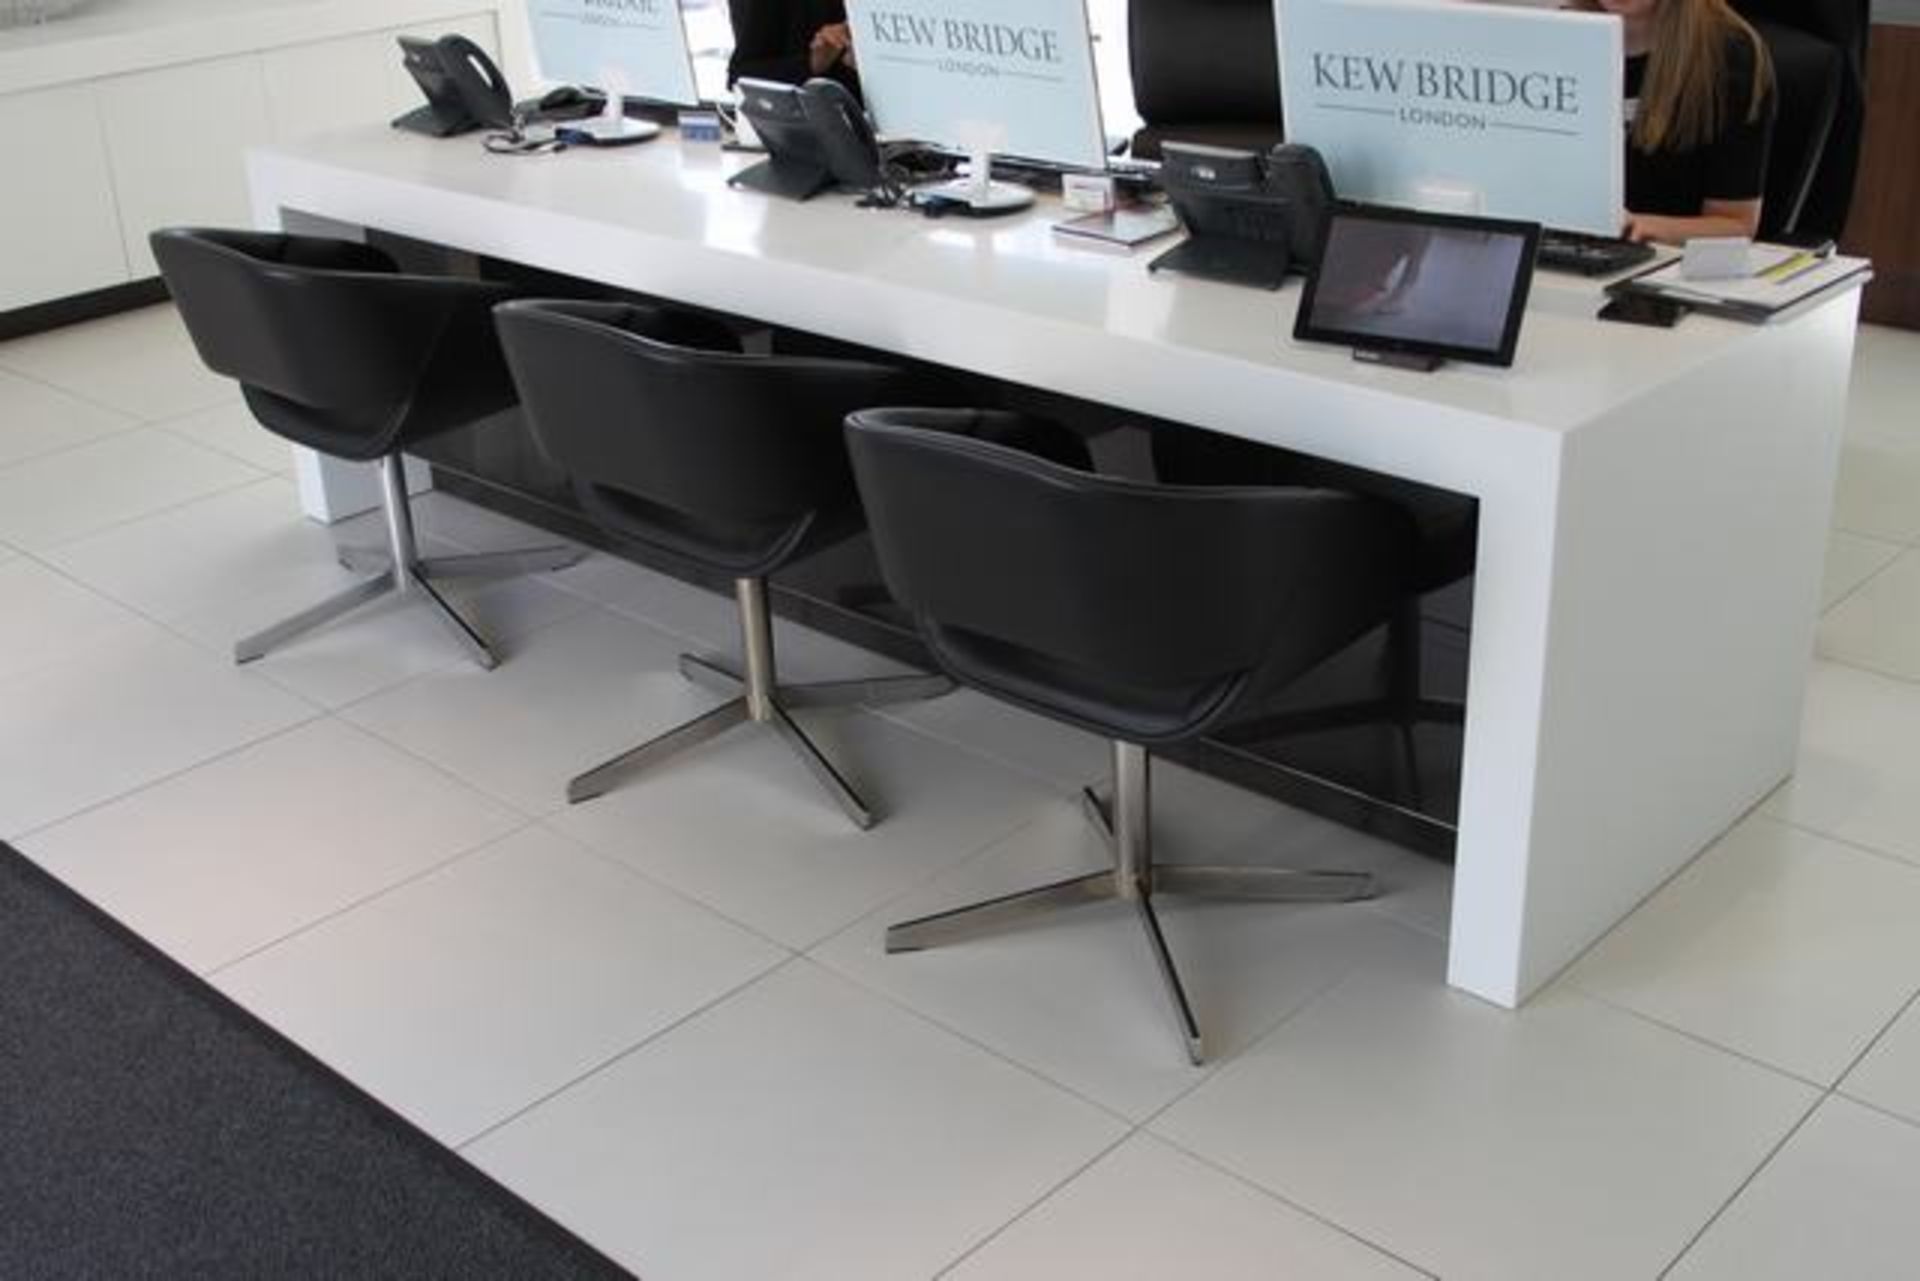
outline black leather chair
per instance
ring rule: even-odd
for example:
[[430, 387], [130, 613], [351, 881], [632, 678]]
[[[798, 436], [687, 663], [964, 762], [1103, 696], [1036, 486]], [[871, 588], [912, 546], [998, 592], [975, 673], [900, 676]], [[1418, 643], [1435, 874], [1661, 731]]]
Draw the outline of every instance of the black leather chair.
[[1156, 475], [1165, 482], [1191, 486], [1306, 486], [1356, 492], [1396, 507], [1410, 520], [1416, 537], [1403, 582], [1404, 592], [1388, 621], [1383, 688], [1379, 697], [1277, 713], [1239, 717], [1221, 735], [1235, 742], [1250, 742], [1363, 725], [1397, 726], [1409, 793], [1418, 804], [1421, 784], [1415, 729], [1423, 723], [1460, 725], [1464, 720], [1464, 703], [1428, 696], [1423, 686], [1422, 598], [1472, 574], [1477, 560], [1478, 503], [1471, 498], [1250, 441], [1201, 430], [1161, 428], [1151, 441]]
[[406, 275], [377, 247], [332, 239], [230, 230], [163, 229], [149, 239], [159, 267], [201, 358], [212, 371], [236, 379], [256, 421], [279, 436], [339, 459], [379, 462], [389, 547], [384, 552], [344, 551], [342, 564], [372, 576], [306, 610], [235, 644], [236, 661], [244, 663], [391, 592], [414, 597], [434, 611], [478, 665], [490, 669], [498, 663], [490, 645], [435, 589], [435, 578], [508, 574], [562, 568], [580, 559], [578, 550], [562, 547], [425, 559], [417, 551], [401, 453], [413, 442], [511, 409], [516, 399], [491, 326], [491, 307], [509, 293], [500, 286], [461, 279]]
[[1129, 58], [1135, 106], [1144, 123], [1133, 139], [1132, 154], [1143, 159], [1159, 158], [1161, 143], [1169, 139], [1262, 151], [1282, 141], [1283, 133], [1273, 0], [1129, 0]]
[[1802, 240], [1837, 239], [1845, 228], [1856, 177], [1865, 111], [1865, 54], [1870, 25], [1869, 0], [1735, 0], [1734, 8], [1753, 23], [1768, 45], [1776, 75], [1780, 107], [1770, 156], [1761, 231], [1763, 237]]
[[1191, 739], [1228, 720], [1242, 703], [1295, 678], [1388, 618], [1399, 599], [1413, 535], [1404, 514], [1371, 500], [1328, 490], [1173, 487], [1095, 475], [994, 442], [991, 415], [961, 410], [874, 410], [850, 416], [849, 448], [883, 574], [894, 596], [908, 608], [939, 665], [958, 681], [1041, 715], [1099, 734], [1112, 742], [1112, 797], [1085, 792], [1083, 806], [1114, 854], [1114, 868], [896, 925], [887, 931], [888, 951], [916, 950], [973, 936], [1052, 910], [1113, 899], [1132, 903], [1151, 943], [1189, 1055], [1201, 1062], [1203, 1041], [1151, 905], [1157, 892], [1285, 900], [1340, 901], [1369, 896], [1374, 888], [1366, 873], [1155, 864], [1150, 843], [1150, 748]]
[[778, 682], [765, 580], [780, 567], [859, 530], [861, 517], [841, 435], [841, 421], [854, 409], [913, 398], [914, 380], [892, 367], [838, 359], [743, 354], [732, 331], [693, 313], [621, 303], [522, 301], [498, 309], [498, 328], [535, 437], [551, 460], [567, 472], [583, 511], [611, 536], [667, 552], [734, 580], [742, 636], [743, 663], [683, 654], [679, 665], [686, 678], [730, 696], [728, 703], [572, 779], [567, 798], [575, 804], [603, 794], [618, 776], [659, 762], [746, 721], [776, 729], [858, 827], [872, 826], [871, 809], [789, 715], [790, 710], [928, 698], [952, 688], [943, 677], [918, 676], [790, 686]]

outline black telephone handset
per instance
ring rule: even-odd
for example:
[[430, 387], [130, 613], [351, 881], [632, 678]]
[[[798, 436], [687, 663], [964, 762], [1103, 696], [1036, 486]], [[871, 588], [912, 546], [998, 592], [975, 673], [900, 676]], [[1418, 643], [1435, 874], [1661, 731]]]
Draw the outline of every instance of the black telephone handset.
[[832, 79], [821, 77], [808, 80], [800, 89], [806, 117], [818, 141], [827, 167], [837, 184], [884, 200], [893, 194], [874, 131], [863, 107], [845, 86]]
[[450, 34], [431, 41], [402, 36], [398, 38], [406, 68], [427, 99], [427, 104], [394, 120], [394, 127], [439, 137], [450, 137], [484, 127], [511, 131], [515, 124], [512, 94], [503, 75], [485, 51], [466, 36]]

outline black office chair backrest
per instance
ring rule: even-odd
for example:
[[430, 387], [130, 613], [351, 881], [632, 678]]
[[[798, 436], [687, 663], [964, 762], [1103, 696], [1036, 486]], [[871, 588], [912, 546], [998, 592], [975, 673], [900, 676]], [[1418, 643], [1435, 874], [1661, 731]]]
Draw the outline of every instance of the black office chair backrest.
[[202, 361], [213, 371], [240, 381], [255, 415], [270, 429], [328, 452], [359, 458], [377, 457], [402, 443], [512, 404], [490, 325], [490, 306], [511, 294], [502, 286], [460, 279], [402, 275], [384, 252], [362, 244], [323, 238], [229, 230], [178, 228], [155, 231], [149, 239], [158, 265]]
[[622, 303], [523, 301], [499, 307], [495, 317], [531, 428], [548, 457], [569, 473], [591, 515], [624, 536], [659, 543], [738, 573], [761, 572], [822, 514], [856, 505], [840, 424], [853, 409], [907, 399], [909, 381], [889, 366], [847, 360], [743, 354], [729, 329], [684, 311]]
[[1845, 228], [1856, 178], [1865, 110], [1865, 56], [1870, 23], [1869, 0], [1734, 0], [1733, 7], [1755, 26], [1769, 47], [1778, 83], [1779, 108], [1769, 166], [1761, 235], [1802, 239], [1837, 238]]
[[[848, 444], [882, 571], [892, 594], [911, 611], [937, 656], [955, 675], [1088, 726], [1149, 742], [1142, 720], [1164, 712], [1163, 737], [1180, 737], [1220, 708], [1212, 705], [1258, 674], [1262, 683], [1288, 679], [1318, 662], [1386, 616], [1409, 543], [1404, 519], [1369, 500], [1327, 490], [1175, 487], [1095, 475], [980, 438], [982, 414], [949, 410], [875, 410], [850, 416]], [[1190, 698], [1191, 723], [1173, 714]]]
[[1135, 106], [1146, 126], [1135, 138], [1135, 153], [1157, 157], [1159, 142], [1172, 139], [1260, 149], [1281, 141], [1283, 131], [1273, 0], [1129, 0], [1129, 58]]

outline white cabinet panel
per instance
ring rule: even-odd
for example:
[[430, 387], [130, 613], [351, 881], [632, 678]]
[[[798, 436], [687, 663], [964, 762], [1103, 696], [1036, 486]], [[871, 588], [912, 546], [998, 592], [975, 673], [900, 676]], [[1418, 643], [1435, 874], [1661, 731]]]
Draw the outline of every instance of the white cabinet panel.
[[395, 38], [399, 33], [433, 37], [458, 31], [492, 53], [497, 47], [491, 15], [480, 14], [457, 18], [416, 30], [389, 30], [273, 50], [262, 55], [262, 67], [275, 138], [288, 140], [328, 130], [388, 120], [421, 103], [420, 93], [403, 70]]
[[0, 97], [0, 169], [9, 195], [0, 200], [0, 311], [125, 282], [129, 277], [115, 209], [114, 194], [92, 96], [83, 85]]
[[128, 262], [135, 278], [156, 274], [146, 237], [156, 227], [177, 224], [250, 226], [250, 211], [243, 156], [248, 147], [271, 141], [272, 134], [259, 58], [244, 56], [115, 78], [99, 84], [99, 101], [117, 191]]

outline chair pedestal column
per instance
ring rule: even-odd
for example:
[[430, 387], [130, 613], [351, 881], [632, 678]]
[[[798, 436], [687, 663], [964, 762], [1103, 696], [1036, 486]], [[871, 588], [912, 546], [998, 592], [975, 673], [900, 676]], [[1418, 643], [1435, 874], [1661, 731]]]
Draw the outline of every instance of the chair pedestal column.
[[1111, 852], [1112, 868], [893, 925], [886, 931], [885, 948], [890, 953], [916, 951], [980, 937], [1062, 910], [1117, 900], [1131, 904], [1151, 947], [1189, 1061], [1199, 1066], [1206, 1058], [1203, 1038], [1153, 905], [1156, 893], [1283, 902], [1344, 902], [1372, 897], [1377, 890], [1370, 873], [1239, 866], [1156, 864], [1152, 855], [1150, 754], [1136, 743], [1112, 742], [1112, 798], [1110, 803], [1089, 787], [1081, 792], [1082, 811]]
[[381, 459], [379, 468], [382, 504], [388, 544], [386, 553], [349, 547], [338, 552], [341, 565], [351, 572], [371, 575], [347, 589], [236, 643], [235, 660], [243, 665], [364, 605], [391, 593], [418, 600], [434, 613], [475, 663], [487, 670], [496, 667], [498, 661], [490, 645], [436, 587], [433, 579], [452, 577], [493, 577], [561, 569], [577, 563], [585, 553], [572, 547], [557, 546], [438, 558], [421, 558], [418, 553], [402, 455], [396, 452]]
[[952, 681], [936, 676], [889, 677], [795, 685], [779, 684], [766, 582], [760, 578], [740, 578], [734, 583], [744, 661], [737, 665], [721, 658], [682, 654], [678, 665], [685, 679], [727, 697], [727, 702], [574, 778], [568, 785], [568, 801], [576, 804], [603, 795], [619, 777], [653, 766], [744, 722], [767, 726], [776, 732], [857, 827], [869, 829], [875, 820], [872, 810], [824, 752], [790, 715], [792, 709], [888, 704], [934, 698], [953, 689]]

